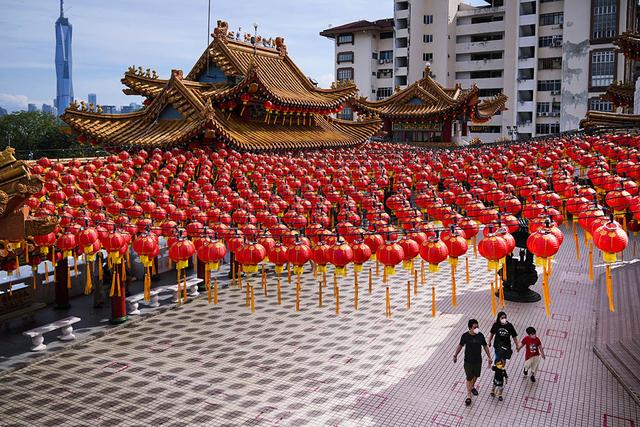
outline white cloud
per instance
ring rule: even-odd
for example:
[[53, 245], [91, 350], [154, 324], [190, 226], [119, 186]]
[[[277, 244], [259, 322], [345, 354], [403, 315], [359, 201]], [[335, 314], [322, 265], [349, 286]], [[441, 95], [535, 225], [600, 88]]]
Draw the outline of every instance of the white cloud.
[[29, 103], [37, 104], [39, 110], [41, 107], [44, 101], [30, 99], [24, 95], [20, 95], [0, 93], [0, 106], [6, 109], [10, 112], [18, 111], [22, 110], [26, 110]]
[[331, 84], [331, 83], [335, 81], [333, 74], [321, 74], [321, 75], [317, 77], [317, 79], [319, 87], [324, 88], [329, 88]]

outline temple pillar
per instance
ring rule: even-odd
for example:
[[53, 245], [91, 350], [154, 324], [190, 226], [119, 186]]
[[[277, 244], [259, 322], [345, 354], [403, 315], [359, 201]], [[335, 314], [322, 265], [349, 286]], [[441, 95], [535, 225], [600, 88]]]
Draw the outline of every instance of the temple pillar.
[[465, 120], [463, 120], [461, 121], [462, 125], [462, 136], [464, 137], [468, 136], [468, 122]]
[[124, 261], [119, 264], [115, 265], [112, 270], [112, 275], [120, 275], [120, 296], [116, 295], [118, 294], [117, 289], [114, 291], [114, 295], [110, 298], [111, 302], [111, 316], [110, 323], [114, 324], [118, 324], [126, 322], [128, 318], [126, 308], [126, 286], [122, 278], [125, 267], [126, 269]]
[[205, 274], [206, 276], [205, 269], [205, 263], [203, 262], [199, 259], [197, 259], [196, 264], [196, 272], [197, 276], [199, 279], [203, 279], [202, 283], [198, 285], [198, 291], [204, 291], [206, 288], [204, 284]]
[[66, 309], [70, 308], [69, 299], [69, 291], [68, 287], [69, 283], [69, 277], [68, 270], [69, 268], [68, 257], [62, 257], [61, 261], [58, 261], [54, 270], [55, 280], [55, 284], [54, 288], [55, 294], [55, 309]]
[[446, 119], [443, 124], [441, 138], [442, 136], [442, 142], [451, 142], [452, 134], [452, 123], [451, 119]]

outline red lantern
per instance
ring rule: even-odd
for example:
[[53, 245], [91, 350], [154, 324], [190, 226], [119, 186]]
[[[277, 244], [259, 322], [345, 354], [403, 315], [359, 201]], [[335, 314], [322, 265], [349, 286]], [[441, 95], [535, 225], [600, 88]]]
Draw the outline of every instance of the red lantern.
[[399, 263], [403, 261], [404, 257], [404, 252], [401, 246], [396, 243], [390, 242], [392, 241], [387, 241], [377, 249], [376, 254], [377, 259], [384, 265], [385, 272], [387, 276], [391, 276], [395, 274], [395, 266]]
[[428, 268], [430, 272], [435, 272], [439, 271], [439, 264], [445, 260], [446, 260], [449, 254], [446, 244], [436, 235], [436, 236], [431, 237], [424, 243], [420, 246], [420, 256], [429, 263]]
[[206, 239], [197, 251], [198, 259], [204, 263], [209, 271], [218, 271], [220, 262], [226, 254], [226, 247], [222, 241], [218, 240], [210, 240]]
[[547, 266], [550, 258], [554, 256], [558, 252], [560, 244], [557, 238], [549, 229], [542, 228], [530, 235], [527, 240], [527, 249], [536, 256], [536, 265], [543, 267]]
[[98, 241], [99, 237], [96, 229], [92, 228], [86, 228], [81, 231], [78, 235], [78, 243], [80, 247], [85, 254], [91, 253], [95, 242]]
[[305, 243], [301, 241], [296, 241], [293, 245], [288, 247], [287, 254], [287, 260], [294, 266], [293, 270], [295, 274], [300, 275], [304, 269], [304, 265], [310, 260], [312, 256], [312, 252], [309, 246]]
[[276, 273], [281, 274], [284, 269], [284, 264], [288, 262], [287, 254], [288, 250], [287, 246], [283, 245], [281, 242], [277, 242], [270, 252], [268, 252], [268, 257], [270, 262], [274, 263]]
[[594, 230], [593, 235], [594, 244], [603, 252], [603, 259], [605, 263], [612, 263], [617, 261], [616, 254], [623, 251], [626, 247], [628, 243], [628, 234], [622, 229], [618, 223], [611, 220]]
[[508, 252], [507, 242], [500, 236], [494, 233], [490, 233], [489, 235], [484, 237], [480, 242], [478, 246], [478, 249], [481, 255], [488, 260], [488, 270], [498, 270], [500, 260], [506, 256]]
[[67, 257], [72, 256], [75, 249], [77, 245], [76, 240], [76, 236], [70, 232], [66, 232], [59, 237], [56, 242], [56, 246], [63, 251], [63, 257]]
[[242, 268], [245, 273], [256, 273], [258, 270], [258, 264], [264, 260], [266, 256], [266, 249], [258, 243], [246, 243], [237, 250], [236, 257], [237, 262], [241, 264]]
[[340, 239], [331, 247], [330, 254], [330, 261], [335, 267], [336, 275], [342, 277], [346, 276], [346, 268], [347, 264], [351, 262], [354, 258], [354, 254], [352, 248], [344, 240]]
[[360, 240], [351, 245], [353, 252], [354, 272], [358, 273], [362, 271], [362, 265], [370, 259], [372, 255], [372, 251], [370, 247], [362, 240]]
[[404, 256], [403, 259], [403, 268], [406, 270], [411, 270], [413, 266], [413, 261], [415, 257], [419, 255], [420, 251], [420, 247], [416, 241], [405, 236], [397, 242], [403, 249]]

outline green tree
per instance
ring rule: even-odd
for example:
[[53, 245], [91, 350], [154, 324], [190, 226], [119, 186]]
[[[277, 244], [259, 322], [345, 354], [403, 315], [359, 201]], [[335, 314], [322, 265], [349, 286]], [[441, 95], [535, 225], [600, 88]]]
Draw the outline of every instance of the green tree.
[[47, 113], [37, 112], [17, 112], [0, 118], [0, 150], [9, 145], [16, 149], [16, 157], [22, 159], [37, 159], [41, 157], [58, 158], [81, 157], [96, 155], [96, 149], [78, 144], [70, 133], [65, 130], [65, 124], [59, 118]]

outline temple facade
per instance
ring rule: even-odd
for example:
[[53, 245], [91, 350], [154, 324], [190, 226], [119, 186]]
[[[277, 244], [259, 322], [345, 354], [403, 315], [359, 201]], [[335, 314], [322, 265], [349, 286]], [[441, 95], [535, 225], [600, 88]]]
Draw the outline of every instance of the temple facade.
[[372, 101], [362, 98], [355, 99], [350, 102], [354, 110], [361, 113], [378, 115], [383, 121], [383, 130], [392, 141], [423, 145], [460, 143], [468, 134], [470, 124], [486, 123], [493, 116], [506, 109], [507, 95], [501, 94], [479, 102], [479, 89], [475, 85], [468, 89], [463, 89], [458, 85], [452, 88], [444, 88], [431, 77], [430, 67], [426, 67], [425, 77], [402, 90], [398, 90], [391, 96], [382, 100]]
[[145, 96], [144, 109], [128, 114], [103, 114], [100, 107], [74, 101], [61, 117], [79, 136], [79, 141], [109, 147], [169, 147], [183, 145], [224, 143], [238, 150], [258, 151], [285, 149], [308, 149], [353, 146], [367, 141], [381, 126], [381, 120], [373, 115], [364, 115], [356, 122], [340, 120], [332, 117], [357, 96], [357, 88], [352, 82], [342, 83], [330, 89], [320, 89], [310, 81], [288, 56], [283, 38], [267, 39], [257, 36], [229, 33], [227, 23], [219, 21], [211, 43], [186, 75], [180, 70], [173, 70], [169, 79], [160, 79], [154, 70], [131, 66], [121, 81], [126, 86], [124, 93]]

